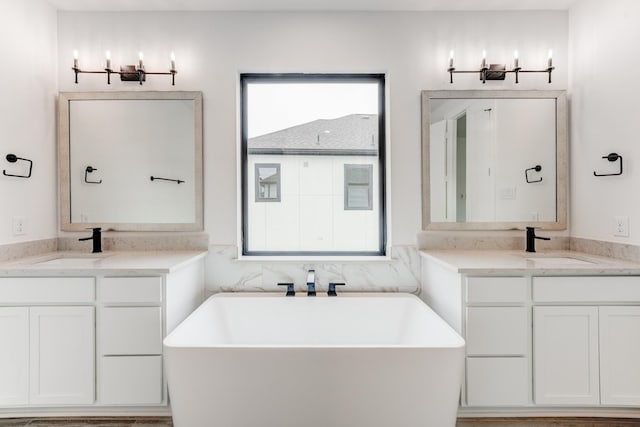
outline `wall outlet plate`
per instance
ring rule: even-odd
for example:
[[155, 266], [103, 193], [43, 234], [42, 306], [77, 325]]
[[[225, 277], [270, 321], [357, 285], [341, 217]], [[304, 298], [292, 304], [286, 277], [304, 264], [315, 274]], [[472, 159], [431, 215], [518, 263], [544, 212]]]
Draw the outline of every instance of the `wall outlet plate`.
[[14, 216], [13, 219], [13, 234], [14, 236], [27, 234], [26, 233], [25, 226], [25, 217], [23, 216]]
[[629, 237], [629, 216], [614, 216], [614, 226], [613, 235], [621, 237]]

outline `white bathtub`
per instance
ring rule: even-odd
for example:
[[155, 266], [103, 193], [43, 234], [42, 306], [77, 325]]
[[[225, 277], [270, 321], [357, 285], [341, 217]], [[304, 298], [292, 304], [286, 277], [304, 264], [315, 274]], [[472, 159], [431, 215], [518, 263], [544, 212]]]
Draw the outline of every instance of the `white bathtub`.
[[164, 340], [167, 375], [174, 427], [454, 427], [463, 368], [464, 340], [416, 296], [403, 294], [343, 294], [336, 297], [286, 297], [278, 295], [245, 293], [241, 294], [219, 294], [209, 298]]

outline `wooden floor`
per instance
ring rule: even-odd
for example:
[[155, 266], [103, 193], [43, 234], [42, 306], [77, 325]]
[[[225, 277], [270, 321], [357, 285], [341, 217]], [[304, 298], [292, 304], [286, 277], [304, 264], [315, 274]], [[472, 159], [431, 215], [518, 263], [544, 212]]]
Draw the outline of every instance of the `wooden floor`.
[[[592, 418], [460, 418], [455, 427], [625, 427], [640, 426], [640, 419], [614, 419]], [[172, 427], [171, 417], [136, 417], [128, 418], [118, 417], [116, 418], [38, 418], [0, 419], [0, 427], [131, 427]], [[392, 427], [402, 427], [400, 426], [388, 426]]]
[[554, 427], [623, 427], [640, 426], [640, 419], [583, 418], [459, 418], [455, 427]]
[[100, 417], [94, 418], [24, 418], [0, 419], [0, 427], [22, 427], [26, 426], [31, 427], [172, 427], [172, 422], [170, 417], [117, 417], [110, 418]]

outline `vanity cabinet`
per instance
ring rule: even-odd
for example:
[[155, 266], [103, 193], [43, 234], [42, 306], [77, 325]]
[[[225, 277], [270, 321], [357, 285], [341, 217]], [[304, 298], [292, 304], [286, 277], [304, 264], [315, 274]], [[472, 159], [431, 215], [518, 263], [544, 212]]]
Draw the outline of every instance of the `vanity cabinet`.
[[71, 261], [60, 267], [43, 267], [30, 269], [31, 264], [0, 268], [0, 411], [3, 416], [30, 416], [44, 413], [89, 416], [98, 414], [130, 415], [132, 410], [154, 415], [169, 415], [167, 386], [163, 371], [163, 338], [191, 313], [204, 299], [204, 252], [164, 253], [132, 253], [110, 255], [91, 268], [80, 262], [76, 268]]
[[100, 340], [99, 344], [100, 354], [99, 400], [102, 404], [113, 405], [157, 405], [163, 403], [162, 346], [163, 330], [162, 299], [162, 277], [104, 277], [100, 283], [100, 319], [98, 327]]
[[534, 375], [535, 403], [547, 405], [588, 405], [633, 406], [640, 405], [640, 370], [637, 365], [640, 358], [640, 305], [640, 277], [537, 277], [533, 277], [534, 321]]
[[466, 341], [466, 406], [519, 406], [529, 404], [529, 361], [530, 319], [525, 304], [527, 297], [527, 280], [523, 277], [467, 277], [464, 284], [465, 294], [465, 329], [464, 334]]
[[0, 406], [23, 405], [91, 405], [95, 399], [95, 310], [93, 304], [95, 296], [95, 279], [90, 277], [60, 278], [39, 277], [35, 278], [0, 278], [0, 328], [2, 339], [0, 355]]
[[547, 415], [562, 414], [581, 416], [617, 413], [621, 416], [637, 416], [640, 405], [640, 271], [639, 265], [588, 256], [592, 263], [570, 264], [571, 256], [567, 257], [568, 267], [555, 266], [552, 262], [532, 262], [519, 253], [497, 252], [484, 254], [477, 251], [435, 251], [423, 254], [422, 262], [422, 298], [466, 340], [465, 376], [461, 389], [461, 414], [490, 414], [498, 416], [521, 411]]

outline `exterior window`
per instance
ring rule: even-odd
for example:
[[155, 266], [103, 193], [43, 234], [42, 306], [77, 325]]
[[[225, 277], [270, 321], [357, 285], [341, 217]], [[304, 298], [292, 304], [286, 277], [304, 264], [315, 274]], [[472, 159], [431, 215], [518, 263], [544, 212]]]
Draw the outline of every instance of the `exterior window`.
[[255, 163], [255, 202], [280, 202], [280, 164], [263, 164]]
[[384, 111], [385, 77], [378, 74], [241, 74], [241, 103], [242, 255], [384, 255], [386, 244], [385, 202], [385, 116]]
[[372, 210], [372, 192], [373, 170], [372, 165], [344, 164], [344, 210]]

